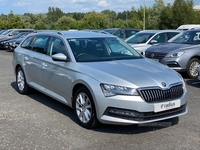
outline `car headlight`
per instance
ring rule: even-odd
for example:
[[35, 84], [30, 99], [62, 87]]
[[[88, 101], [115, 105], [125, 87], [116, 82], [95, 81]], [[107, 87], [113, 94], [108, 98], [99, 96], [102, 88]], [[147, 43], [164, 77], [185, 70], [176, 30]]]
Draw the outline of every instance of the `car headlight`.
[[15, 42], [10, 42], [9, 45], [15, 45]]
[[105, 97], [113, 96], [118, 95], [126, 95], [135, 96], [139, 96], [139, 95], [136, 89], [127, 87], [114, 85], [108, 84], [102, 84], [104, 83], [100, 84], [102, 90]]
[[180, 51], [180, 52], [171, 53], [166, 55], [165, 57], [179, 57], [183, 55], [184, 53], [184, 51]]

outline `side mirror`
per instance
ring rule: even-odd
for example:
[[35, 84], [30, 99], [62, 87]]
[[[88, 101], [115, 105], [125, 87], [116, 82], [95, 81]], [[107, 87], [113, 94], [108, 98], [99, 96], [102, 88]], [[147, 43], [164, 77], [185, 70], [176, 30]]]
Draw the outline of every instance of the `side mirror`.
[[150, 44], [155, 44], [159, 42], [156, 40], [152, 40], [151, 39]]
[[52, 59], [55, 61], [68, 61], [69, 60], [67, 56], [62, 53], [59, 53], [52, 55]]
[[11, 34], [11, 33], [7, 35], [9, 36], [14, 36]]

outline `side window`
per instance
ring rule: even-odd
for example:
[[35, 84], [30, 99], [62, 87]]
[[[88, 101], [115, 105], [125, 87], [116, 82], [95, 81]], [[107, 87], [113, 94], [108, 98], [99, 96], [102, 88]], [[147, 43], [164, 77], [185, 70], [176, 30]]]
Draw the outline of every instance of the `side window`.
[[175, 36], [176, 35], [180, 33], [178, 32], [169, 32], [168, 35], [168, 40]]
[[126, 34], [125, 36], [125, 30], [119, 30], [115, 32], [114, 35], [120, 38], [125, 38]]
[[138, 32], [134, 30], [126, 30], [126, 38], [127, 38], [135, 34], [136, 33]]
[[20, 31], [16, 30], [12, 32], [12, 36], [19, 34], [19, 32]]
[[161, 33], [157, 35], [151, 40], [155, 40], [159, 43], [163, 43], [167, 41], [167, 37], [166, 33]]
[[62, 53], [67, 56], [67, 51], [65, 47], [64, 42], [60, 39], [56, 37], [52, 37], [49, 48], [48, 47], [48, 52], [46, 53], [50, 56], [51, 56], [58, 53]]
[[199, 44], [200, 42], [200, 32], [197, 32], [194, 36], [192, 40], [192, 42], [197, 43]]
[[31, 42], [32, 51], [38, 52], [41, 53], [45, 53], [45, 48], [46, 48], [49, 37], [50, 36], [42, 35], [38, 35], [40, 36], [36, 36], [36, 37], [32, 43]]
[[25, 40], [24, 41], [21, 45], [21, 47], [27, 49], [31, 50], [31, 46], [30, 45], [34, 37], [32, 36], [29, 37]]

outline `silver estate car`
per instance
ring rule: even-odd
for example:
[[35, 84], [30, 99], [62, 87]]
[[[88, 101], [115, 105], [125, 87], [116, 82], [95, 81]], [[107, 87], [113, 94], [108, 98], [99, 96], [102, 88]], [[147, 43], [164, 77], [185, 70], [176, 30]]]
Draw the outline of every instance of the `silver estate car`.
[[183, 115], [187, 113], [187, 90], [184, 82], [181, 76], [175, 71], [155, 61], [143, 57], [136, 51], [131, 48], [127, 43], [115, 36], [107, 34], [83, 31], [64, 31], [62, 32], [48, 32], [32, 33], [18, 45], [14, 52], [13, 59], [13, 65], [16, 76], [16, 82], [19, 93], [26, 94], [30, 92], [31, 88], [36, 89], [49, 96], [73, 108], [78, 123], [85, 128], [92, 128], [98, 125], [99, 123], [125, 125], [145, 123], [157, 121], [172, 118]]

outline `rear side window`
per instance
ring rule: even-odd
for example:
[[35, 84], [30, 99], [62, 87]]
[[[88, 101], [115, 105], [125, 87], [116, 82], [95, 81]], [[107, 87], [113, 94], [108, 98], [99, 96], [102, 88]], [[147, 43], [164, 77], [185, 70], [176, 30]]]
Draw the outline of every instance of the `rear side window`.
[[36, 36], [34, 40], [31, 44], [30, 47], [31, 45], [31, 50], [37, 52], [41, 53], [45, 53], [45, 49], [47, 46], [48, 41], [49, 37], [50, 36], [42, 35], [38, 35], [40, 36]]
[[30, 45], [34, 37], [32, 36], [29, 37], [25, 40], [24, 41], [21, 45], [22, 48], [29, 49], [31, 50], [31, 46]]

